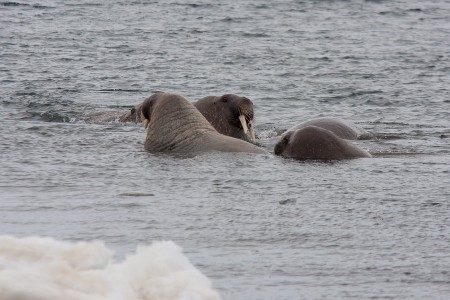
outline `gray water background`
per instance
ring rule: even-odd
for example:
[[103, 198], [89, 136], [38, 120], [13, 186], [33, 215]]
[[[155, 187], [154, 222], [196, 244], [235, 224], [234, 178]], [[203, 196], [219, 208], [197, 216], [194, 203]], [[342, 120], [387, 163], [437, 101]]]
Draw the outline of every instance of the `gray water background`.
[[[408, 1], [194, 1], [34, 1], [0, 2], [0, 156], [0, 233], [21, 237], [37, 235], [72, 241], [102, 240], [117, 251], [119, 258], [133, 252], [137, 244], [149, 244], [155, 240], [173, 240], [201, 272], [208, 276], [224, 299], [444, 299], [450, 298], [450, 1]], [[189, 158], [150, 154], [143, 150], [145, 131], [141, 125], [114, 122], [95, 124], [84, 122], [94, 112], [125, 110], [156, 91], [175, 92], [192, 101], [204, 96], [232, 93], [248, 96], [254, 103], [259, 143], [270, 152], [280, 133], [298, 122], [320, 116], [348, 118], [375, 135], [376, 139], [355, 142], [375, 155], [371, 158], [328, 163], [294, 161], [277, 157], [240, 154], [210, 154]]]

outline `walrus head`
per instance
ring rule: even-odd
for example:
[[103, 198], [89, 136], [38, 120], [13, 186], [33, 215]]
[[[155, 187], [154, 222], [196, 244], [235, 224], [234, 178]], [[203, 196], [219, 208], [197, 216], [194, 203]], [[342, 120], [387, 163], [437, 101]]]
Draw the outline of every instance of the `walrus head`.
[[141, 115], [142, 103], [140, 103], [131, 108], [128, 112], [122, 115], [119, 119], [120, 122], [135, 122], [137, 123], [142, 122], [141, 117]]
[[254, 118], [253, 104], [250, 99], [231, 94], [225, 94], [218, 99], [219, 102], [227, 103], [230, 108], [231, 116], [229, 116], [229, 122], [237, 127], [241, 127], [246, 135], [248, 135], [251, 141], [255, 143]]
[[275, 145], [274, 150], [274, 154], [277, 155], [282, 155], [286, 148], [289, 143], [291, 137], [293, 133], [293, 131], [289, 131], [291, 132], [288, 132], [283, 135], [281, 140]]
[[226, 94], [219, 97], [215, 96], [207, 96], [197, 101], [194, 105], [205, 117], [219, 133], [230, 136], [246, 140], [246, 141], [255, 142], [254, 118], [253, 103], [247, 98], [232, 94]]

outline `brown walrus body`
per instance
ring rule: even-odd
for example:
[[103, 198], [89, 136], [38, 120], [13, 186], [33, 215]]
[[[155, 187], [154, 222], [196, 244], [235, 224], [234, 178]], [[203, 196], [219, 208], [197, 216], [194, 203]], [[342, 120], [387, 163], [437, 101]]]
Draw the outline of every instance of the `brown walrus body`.
[[[247, 98], [231, 94], [226, 94], [219, 97], [215, 96], [208, 96], [201, 99], [194, 103], [194, 105], [217, 131], [222, 134], [255, 143], [254, 118], [253, 103]], [[122, 115], [118, 120], [122, 122], [142, 122], [141, 117], [140, 119], [141, 113], [142, 103], [136, 105], [128, 112]]]
[[371, 138], [371, 134], [367, 132], [361, 128], [352, 123], [348, 121], [336, 118], [316, 118], [301, 123], [287, 130], [287, 132], [294, 131], [298, 129], [304, 128], [308, 126], [314, 126], [326, 129], [332, 132], [337, 136], [344, 139], [350, 140], [363, 139], [367, 139]]
[[329, 130], [314, 126], [306, 126], [306, 127], [292, 131], [287, 132], [278, 143], [274, 146], [274, 154], [301, 160], [313, 159], [318, 160], [333, 160], [368, 157], [372, 156], [366, 151], [339, 137]]
[[219, 97], [217, 96], [208, 96], [201, 99], [194, 103], [194, 105], [217, 131], [222, 134], [255, 143], [254, 119], [253, 102], [247, 98], [232, 94], [226, 94]]
[[145, 143], [145, 149], [151, 152], [194, 153], [198, 153], [212, 151], [235, 152], [244, 152], [265, 154], [267, 152], [250, 143], [218, 133], [205, 118], [195, 107], [194, 105], [181, 96], [173, 94], [163, 93], [158, 93], [152, 95], [143, 102], [141, 115], [144, 125], [147, 129], [147, 135]]

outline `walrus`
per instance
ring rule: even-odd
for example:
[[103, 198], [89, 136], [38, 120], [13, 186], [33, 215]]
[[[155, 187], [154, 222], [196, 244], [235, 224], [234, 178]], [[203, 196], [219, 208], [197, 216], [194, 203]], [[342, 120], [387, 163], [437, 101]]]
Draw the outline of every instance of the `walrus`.
[[246, 152], [251, 153], [266, 154], [266, 151], [252, 144], [242, 140], [218, 133], [202, 114], [198, 111], [194, 105], [183, 97], [179, 95], [167, 93], [155, 93], [144, 101], [141, 108], [141, 118], [147, 131], [145, 143], [145, 149], [151, 152], [158, 152], [181, 153], [195, 154], [203, 152], [215, 151], [230, 152]]
[[254, 118], [253, 104], [251, 100], [247, 98], [232, 94], [226, 94], [221, 96], [209, 96], [202, 98], [194, 103], [194, 105], [218, 132], [225, 135], [241, 139], [254, 143], [255, 141]]
[[307, 126], [303, 128], [287, 132], [275, 146], [274, 151], [275, 155], [292, 158], [299, 160], [305, 160], [309, 159], [320, 160], [335, 160], [355, 158], [371, 157], [370, 153], [349, 142], [339, 137], [334, 133], [329, 130], [315, 126]]
[[366, 139], [371, 139], [372, 135], [349, 121], [336, 118], [316, 118], [301, 123], [287, 130], [286, 133], [292, 131], [310, 126], [314, 126], [326, 129], [332, 132], [337, 136], [341, 138], [349, 140]]

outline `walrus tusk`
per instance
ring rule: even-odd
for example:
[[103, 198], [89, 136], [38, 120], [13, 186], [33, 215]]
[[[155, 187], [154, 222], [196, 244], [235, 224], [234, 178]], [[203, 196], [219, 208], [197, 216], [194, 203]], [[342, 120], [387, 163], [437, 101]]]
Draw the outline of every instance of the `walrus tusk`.
[[143, 124], [145, 129], [147, 129], [149, 122], [149, 120], [148, 119], [144, 119]]
[[254, 128], [253, 121], [250, 121], [249, 124], [251, 125], [249, 129], [250, 134], [252, 142], [255, 142], [256, 141], [255, 132]]
[[248, 130], [248, 128], [246, 120], [244, 115], [241, 115], [240, 114], [239, 119], [241, 123], [245, 134], [247, 134]]

